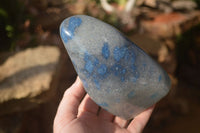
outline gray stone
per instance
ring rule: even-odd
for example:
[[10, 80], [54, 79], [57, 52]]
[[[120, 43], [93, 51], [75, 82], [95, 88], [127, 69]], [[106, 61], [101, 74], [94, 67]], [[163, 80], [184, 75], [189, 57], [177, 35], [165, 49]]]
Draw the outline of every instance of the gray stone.
[[79, 76], [83, 83], [85, 89], [92, 99], [100, 106], [113, 114], [121, 117], [125, 119], [130, 119], [132, 118], [157, 102], [168, 93], [170, 85], [170, 80], [166, 72], [150, 57], [141, 49], [139, 47], [129, 40], [117, 30], [111, 26], [103, 22], [91, 17], [83, 15], [76, 15], [64, 20], [60, 27], [60, 31], [61, 37], [70, 57]]
[[39, 47], [26, 49], [28, 50], [21, 51], [11, 56], [0, 65], [0, 115], [31, 109], [42, 103], [43, 103], [50, 99], [54, 94], [55, 88], [53, 88], [53, 80], [56, 76], [55, 75], [57, 66], [59, 62], [59, 58], [60, 54], [59, 49], [56, 47], [48, 46], [44, 47], [43, 45]]

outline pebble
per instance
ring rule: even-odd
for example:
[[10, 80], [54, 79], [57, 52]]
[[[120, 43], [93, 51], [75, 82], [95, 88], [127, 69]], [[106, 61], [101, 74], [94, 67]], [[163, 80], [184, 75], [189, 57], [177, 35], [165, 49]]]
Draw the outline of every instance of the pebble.
[[63, 21], [60, 27], [60, 35], [70, 57], [76, 71], [81, 80], [86, 91], [95, 103], [109, 112], [126, 120], [132, 119], [137, 115], [157, 102], [167, 94], [171, 85], [170, 79], [165, 71], [148, 55], [144, 51], [131, 41], [115, 28], [95, 18], [84, 15], [78, 15], [67, 18]]

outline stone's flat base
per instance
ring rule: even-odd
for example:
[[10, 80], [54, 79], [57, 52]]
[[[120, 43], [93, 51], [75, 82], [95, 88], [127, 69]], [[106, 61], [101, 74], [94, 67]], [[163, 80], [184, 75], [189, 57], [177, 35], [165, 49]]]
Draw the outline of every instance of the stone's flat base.
[[59, 58], [60, 54], [58, 47], [46, 46], [41, 46], [36, 48], [30, 48], [12, 55], [0, 65], [0, 115], [17, 111], [20, 111], [32, 108], [45, 101], [49, 99], [53, 94], [54, 89], [50, 86], [55, 75], [56, 69], [59, 62]]

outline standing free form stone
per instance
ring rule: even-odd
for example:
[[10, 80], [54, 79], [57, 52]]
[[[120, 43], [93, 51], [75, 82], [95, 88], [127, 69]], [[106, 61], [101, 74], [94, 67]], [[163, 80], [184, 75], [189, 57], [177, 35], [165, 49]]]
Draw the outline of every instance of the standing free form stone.
[[113, 114], [126, 119], [130, 119], [154, 104], [168, 93], [170, 86], [170, 80], [166, 72], [153, 60], [142, 50], [139, 47], [129, 40], [117, 30], [111, 26], [101, 21], [89, 16], [82, 15], [78, 15], [65, 19], [60, 26], [60, 35], [76, 70], [83, 83], [85, 89], [91, 98], [100, 106]]

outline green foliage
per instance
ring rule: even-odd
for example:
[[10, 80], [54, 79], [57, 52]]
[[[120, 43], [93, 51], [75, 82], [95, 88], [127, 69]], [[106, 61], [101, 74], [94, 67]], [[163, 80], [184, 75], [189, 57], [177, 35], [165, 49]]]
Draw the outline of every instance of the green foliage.
[[3, 9], [1, 7], [0, 9], [0, 16], [3, 17], [7, 18], [8, 16], [7, 12]]
[[119, 28], [118, 25], [119, 27], [119, 23], [118, 18], [116, 14], [105, 14], [104, 19], [104, 21], [118, 28]]
[[10, 38], [12, 38], [14, 34], [14, 27], [11, 25], [6, 25], [5, 29], [7, 33], [7, 36]]
[[125, 5], [127, 0], [117, 0], [117, 3], [120, 5]]
[[0, 46], [0, 51], [5, 50], [7, 50], [14, 46], [14, 43], [20, 34], [21, 33], [20, 29], [20, 25], [25, 21], [26, 17], [24, 9], [24, 4], [19, 2], [18, 0], [1, 0], [0, 3], [0, 38], [1, 48]]

